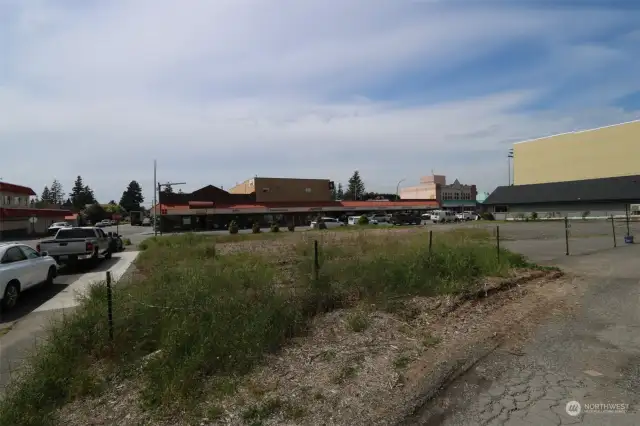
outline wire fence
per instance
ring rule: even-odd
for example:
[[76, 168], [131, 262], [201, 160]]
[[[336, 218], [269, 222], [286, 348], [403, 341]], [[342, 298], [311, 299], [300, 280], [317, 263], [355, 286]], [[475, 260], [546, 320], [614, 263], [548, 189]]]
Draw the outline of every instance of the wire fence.
[[[612, 216], [608, 219], [580, 219], [540, 220], [496, 222], [488, 221], [461, 224], [439, 225], [431, 224], [427, 226], [429, 254], [434, 248], [434, 235], [456, 228], [479, 228], [488, 231], [498, 260], [505, 249], [521, 253], [535, 261], [552, 260], [568, 256], [578, 256], [618, 247], [634, 243], [634, 235], [640, 233], [640, 223], [626, 218], [617, 218]], [[170, 303], [151, 303], [140, 300], [127, 292], [126, 287], [117, 289], [121, 296], [131, 299], [141, 307], [170, 311], [191, 309], [183, 306], [174, 306]], [[114, 329], [113, 294], [113, 280], [111, 274], [107, 271], [106, 276], [107, 289], [106, 318], [109, 325], [109, 339], [113, 339]], [[312, 275], [317, 280], [319, 275], [322, 256], [317, 239], [313, 239], [312, 261]], [[129, 318], [137, 312], [127, 312]], [[148, 315], [140, 311], [141, 316]]]

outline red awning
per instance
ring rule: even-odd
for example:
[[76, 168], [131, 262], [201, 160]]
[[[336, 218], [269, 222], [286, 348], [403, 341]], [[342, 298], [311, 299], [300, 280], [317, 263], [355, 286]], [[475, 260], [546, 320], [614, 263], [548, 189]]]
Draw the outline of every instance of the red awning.
[[34, 216], [39, 217], [64, 217], [72, 214], [72, 212], [68, 210], [54, 209], [41, 209], [19, 208], [0, 208], [0, 213], [1, 217], [30, 217]]

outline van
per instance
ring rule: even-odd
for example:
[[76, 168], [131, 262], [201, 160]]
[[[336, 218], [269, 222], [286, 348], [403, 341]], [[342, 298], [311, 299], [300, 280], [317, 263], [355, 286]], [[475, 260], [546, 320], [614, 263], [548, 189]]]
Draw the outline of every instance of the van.
[[359, 220], [361, 216], [351, 216], [349, 217], [348, 218], [348, 225], [358, 225], [359, 221]]
[[456, 217], [454, 213], [455, 212], [440, 210], [439, 211], [435, 211], [431, 213], [431, 219], [433, 223], [447, 223], [454, 222], [456, 221]]

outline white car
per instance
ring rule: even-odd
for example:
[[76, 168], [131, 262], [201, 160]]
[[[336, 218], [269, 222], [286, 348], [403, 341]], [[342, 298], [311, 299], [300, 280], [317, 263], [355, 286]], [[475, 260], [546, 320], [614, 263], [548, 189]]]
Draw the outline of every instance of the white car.
[[439, 210], [441, 211], [435, 211], [431, 213], [431, 219], [433, 223], [445, 223], [454, 222], [457, 220], [455, 214], [451, 211]]
[[460, 221], [478, 220], [478, 216], [476, 213], [469, 211], [464, 211], [464, 212], [456, 214], [456, 218]]
[[20, 293], [25, 290], [42, 283], [52, 284], [57, 274], [58, 266], [54, 259], [45, 252], [41, 254], [32, 248], [26, 245], [17, 243], [0, 243], [0, 304], [3, 309], [10, 309], [15, 306]]
[[70, 228], [71, 226], [69, 223], [65, 222], [56, 222], [51, 225], [48, 229], [48, 234], [52, 236], [54, 236], [60, 228], [61, 229], [66, 228]]
[[[322, 220], [326, 226], [327, 229], [335, 228], [338, 227], [345, 226], [345, 224], [337, 219], [328, 217], [323, 217]], [[319, 229], [319, 226], [317, 221], [312, 221], [310, 225], [310, 229]]]

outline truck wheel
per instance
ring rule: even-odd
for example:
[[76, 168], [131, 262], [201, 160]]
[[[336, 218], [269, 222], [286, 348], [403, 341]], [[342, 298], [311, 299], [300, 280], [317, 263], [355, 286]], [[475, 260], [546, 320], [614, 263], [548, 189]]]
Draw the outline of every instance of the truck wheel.
[[57, 274], [56, 268], [53, 266], [51, 266], [48, 271], [47, 276], [45, 283], [47, 285], [52, 285]]
[[2, 306], [3, 310], [10, 310], [16, 306], [20, 291], [19, 286], [20, 288], [18, 281], [14, 280], [7, 284], [4, 295], [2, 301]]

